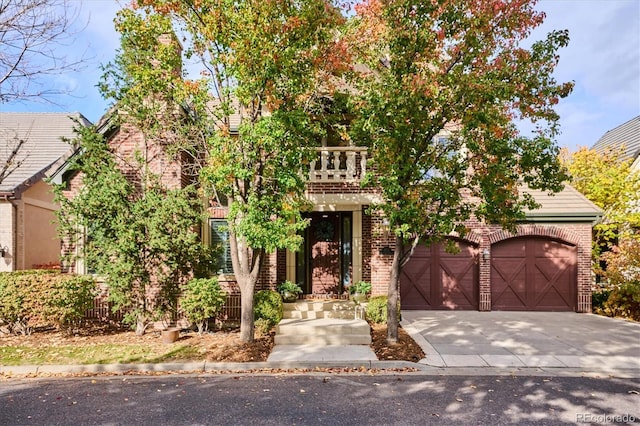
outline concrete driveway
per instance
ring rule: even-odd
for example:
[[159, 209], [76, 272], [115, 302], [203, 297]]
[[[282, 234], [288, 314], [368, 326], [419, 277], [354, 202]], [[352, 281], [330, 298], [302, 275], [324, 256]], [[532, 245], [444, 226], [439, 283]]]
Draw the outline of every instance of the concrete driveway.
[[402, 325], [422, 347], [426, 355], [424, 364], [441, 367], [557, 367], [607, 370], [628, 369], [640, 369], [640, 324], [596, 315], [565, 312], [488, 312], [466, 311], [402, 311]]

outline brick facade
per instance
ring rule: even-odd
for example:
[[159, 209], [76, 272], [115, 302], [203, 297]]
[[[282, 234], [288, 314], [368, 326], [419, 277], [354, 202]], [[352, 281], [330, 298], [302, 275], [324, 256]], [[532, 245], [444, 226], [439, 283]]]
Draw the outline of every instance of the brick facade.
[[[491, 249], [493, 244], [515, 237], [536, 236], [560, 241], [577, 247], [577, 312], [587, 312], [591, 311], [591, 223], [573, 223], [521, 224], [514, 235], [498, 227], [470, 219], [466, 224], [469, 230], [465, 240], [477, 247], [479, 276], [478, 282], [479, 310], [484, 311], [491, 310]], [[383, 252], [386, 247], [393, 249], [394, 242], [380, 215], [368, 212], [369, 203], [380, 195], [378, 190], [362, 188], [359, 182], [325, 181], [321, 182], [313, 181], [307, 185], [307, 196], [341, 200], [351, 211], [359, 211], [361, 234], [361, 279], [372, 283], [373, 295], [383, 295], [387, 293], [391, 269], [392, 256]], [[180, 159], [168, 159], [161, 148], [147, 143], [140, 133], [128, 128], [122, 128], [110, 138], [110, 145], [118, 154], [121, 166], [129, 178], [135, 181], [140, 178], [132, 164], [134, 153], [143, 150], [149, 159], [152, 171], [160, 176], [162, 183], [168, 187], [181, 187], [190, 182], [190, 178], [184, 173]], [[274, 289], [278, 283], [283, 282], [292, 267], [286, 263], [292, 261], [285, 250], [266, 255], [256, 289]], [[236, 306], [228, 308], [229, 316], [239, 315], [239, 290], [233, 276], [220, 276], [221, 285], [230, 293], [230, 304]], [[81, 176], [74, 176], [69, 182], [69, 187], [65, 194], [71, 198], [81, 186]], [[226, 208], [209, 208], [210, 218], [226, 218]], [[73, 253], [77, 248], [67, 241], [63, 243], [63, 252]], [[66, 264], [66, 270], [81, 272], [78, 264]], [[333, 211], [341, 211], [341, 204], [322, 206]]]

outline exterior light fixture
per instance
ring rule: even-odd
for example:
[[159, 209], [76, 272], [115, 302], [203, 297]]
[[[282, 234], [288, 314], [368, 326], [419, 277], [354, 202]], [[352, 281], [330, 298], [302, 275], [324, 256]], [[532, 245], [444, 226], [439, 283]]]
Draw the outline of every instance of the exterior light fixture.
[[8, 252], [8, 247], [5, 246], [5, 247], [0, 246], [0, 257], [4, 258]]
[[489, 249], [485, 248], [482, 253], [482, 259], [486, 261], [490, 259], [490, 253]]

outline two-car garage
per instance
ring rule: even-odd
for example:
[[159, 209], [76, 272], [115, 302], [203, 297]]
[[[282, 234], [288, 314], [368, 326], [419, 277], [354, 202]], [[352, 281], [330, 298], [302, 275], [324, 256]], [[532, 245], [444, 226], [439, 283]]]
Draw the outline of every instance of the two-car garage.
[[419, 246], [402, 271], [400, 284], [402, 309], [413, 310], [434, 310], [445, 309], [478, 310], [480, 294], [480, 261], [488, 262], [490, 273], [489, 283], [490, 305], [490, 310], [567, 311], [575, 311], [577, 307], [577, 246], [554, 238], [539, 236], [512, 237], [495, 243], [483, 255], [476, 244], [465, 241], [456, 241], [460, 250], [457, 254], [446, 253], [443, 244], [435, 244], [429, 247]]

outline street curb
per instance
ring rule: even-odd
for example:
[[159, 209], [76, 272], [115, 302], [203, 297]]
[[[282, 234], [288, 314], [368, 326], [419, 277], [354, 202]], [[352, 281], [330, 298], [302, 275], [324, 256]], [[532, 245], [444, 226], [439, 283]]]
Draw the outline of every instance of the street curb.
[[[284, 373], [299, 374], [329, 373], [334, 374], [371, 374], [372, 370], [377, 374], [400, 374], [430, 376], [533, 376], [570, 377], [603, 377], [640, 378], [640, 369], [575, 368], [547, 367], [436, 367], [405, 361], [360, 361], [338, 362], [292, 362], [208, 363], [204, 361], [187, 363], [131, 364], [50, 365], [0, 366], [0, 375], [11, 376], [69, 375], [80, 374], [97, 376], [103, 374], [121, 375], [126, 374], [130, 375], [155, 373], [192, 374], [280, 374]], [[339, 370], [334, 372], [322, 371], [326, 368]]]
[[165, 372], [178, 372], [182, 371], [207, 373], [208, 372], [249, 372], [263, 370], [308, 370], [328, 368], [338, 368], [358, 370], [363, 369], [367, 370], [376, 369], [384, 370], [391, 369], [395, 370], [408, 369], [424, 370], [425, 366], [406, 361], [381, 361], [313, 362], [297, 362], [291, 361], [269, 362], [225, 363], [208, 363], [204, 361], [187, 363], [103, 364], [71, 365], [33, 365], [11, 366], [0, 366], [0, 374], [11, 375], [65, 374], [108, 373], [121, 373], [138, 372], [142, 373]]

